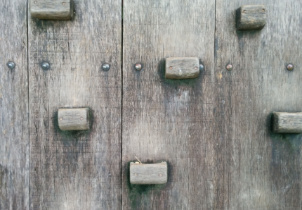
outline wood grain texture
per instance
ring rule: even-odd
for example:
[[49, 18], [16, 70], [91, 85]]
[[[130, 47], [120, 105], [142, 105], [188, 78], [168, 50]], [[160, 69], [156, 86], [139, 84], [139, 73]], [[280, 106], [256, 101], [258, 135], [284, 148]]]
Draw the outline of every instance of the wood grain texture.
[[[28, 86], [27, 63], [27, 2], [23, 0], [2, 0], [0, 3], [0, 17], [1, 21], [0, 28], [0, 115], [0, 210], [29, 209], [29, 144], [28, 121]], [[9, 69], [7, 65], [8, 60], [15, 62], [15, 68]]]
[[[271, 121], [272, 111], [295, 112], [301, 111], [302, 98], [301, 85], [301, 68], [302, 64], [301, 53], [302, 38], [301, 36], [302, 2], [294, 0], [269, 0], [265, 1], [267, 11], [267, 25], [260, 31], [237, 31], [234, 22], [236, 8], [249, 4], [263, 4], [264, 1], [256, 0], [236, 0], [232, 1], [216, 0], [216, 7], [215, 63], [216, 87], [219, 91], [220, 113], [217, 119], [220, 125], [217, 131], [222, 138], [217, 142], [217, 163], [221, 173], [215, 178], [217, 182], [215, 200], [215, 209], [239, 209], [252, 210], [259, 209], [280, 210], [288, 209], [293, 210], [302, 208], [301, 204], [302, 194], [301, 190], [302, 178], [301, 168], [302, 164], [301, 149], [302, 135], [294, 135], [275, 134], [272, 132]], [[286, 63], [293, 63], [296, 67], [294, 71], [286, 71]], [[233, 71], [227, 71], [224, 67], [229, 63], [233, 63]]]
[[266, 10], [265, 5], [245, 5], [241, 7], [240, 7], [237, 12], [237, 29], [240, 30], [252, 30], [261, 29], [265, 26], [266, 22]]
[[[188, 1], [178, 0], [130, 0], [124, 2], [124, 43], [123, 72], [123, 141], [122, 145], [123, 169], [123, 209], [213, 209], [214, 195], [216, 191], [215, 176], [220, 173], [215, 164], [215, 145], [221, 140], [216, 136], [215, 113], [217, 109], [214, 99], [216, 94], [214, 68], [214, 43], [215, 21], [215, 0], [193, 0]], [[129, 184], [129, 162], [135, 160], [135, 156], [144, 163], [155, 163], [164, 160], [168, 162], [169, 175], [167, 184], [163, 186], [135, 186]], [[200, 72], [200, 76], [196, 79], [178, 80], [165, 80], [165, 59], [170, 57], [197, 57], [206, 66], [206, 71]], [[142, 71], [136, 71], [133, 66], [141, 62], [144, 67]]]
[[168, 79], [190, 79], [198, 77], [200, 72], [199, 67], [199, 59], [195, 57], [191, 57], [187, 58], [184, 57], [180, 58], [175, 58], [171, 57], [173, 58], [168, 58], [166, 59], [165, 70], [165, 78]]
[[278, 112], [274, 112], [272, 117], [273, 119], [273, 128], [274, 132], [279, 133], [302, 133], [302, 113], [300, 112], [296, 113]]
[[143, 185], [150, 184], [164, 184], [167, 182], [168, 176], [167, 171], [168, 173], [167, 163], [165, 162], [158, 163], [152, 164], [142, 164], [138, 162], [131, 162], [130, 165], [130, 183], [133, 184], [139, 184]]
[[72, 19], [74, 11], [73, 4], [73, 0], [30, 0], [30, 13], [32, 17], [40, 19], [53, 20], [68, 20]]
[[58, 124], [59, 128], [63, 131], [82, 130], [88, 130], [90, 127], [90, 123], [89, 108], [63, 108], [58, 110]]
[[[31, 200], [30, 205], [31, 209], [121, 209], [121, 203], [121, 53], [121, 2], [117, 0], [109, 1], [101, 0], [97, 1], [91, 0], [84, 1], [76, 0], [75, 5], [76, 15], [73, 21], [45, 21], [29, 18], [29, 84], [31, 161], [30, 168], [30, 194]], [[92, 111], [92, 122], [90, 131], [64, 132], [60, 131], [57, 122], [57, 109], [66, 107], [89, 107]], [[50, 70], [44, 70], [40, 67], [44, 60], [50, 63]], [[109, 71], [103, 71], [101, 67], [103, 63], [108, 63], [112, 66]]]

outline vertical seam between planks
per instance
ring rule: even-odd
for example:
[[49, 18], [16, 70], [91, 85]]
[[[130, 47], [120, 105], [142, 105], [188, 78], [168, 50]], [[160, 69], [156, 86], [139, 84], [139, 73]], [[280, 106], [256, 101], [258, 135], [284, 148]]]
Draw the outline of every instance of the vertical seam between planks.
[[30, 108], [29, 102], [30, 104], [29, 97], [30, 99], [29, 94], [30, 89], [29, 86], [30, 81], [29, 72], [29, 0], [27, 0], [26, 3], [27, 6], [26, 11], [26, 16], [27, 42], [27, 53], [26, 51], [27, 57], [27, 95], [28, 93], [27, 100], [27, 114], [28, 120], [27, 118], [28, 124], [27, 128], [28, 132], [28, 145], [29, 149], [28, 160], [28, 182], [28, 209], [30, 209], [30, 204], [31, 200], [30, 193], [30, 179], [31, 157], [31, 153], [30, 128], [30, 121], [29, 106]]
[[215, 18], [214, 25], [215, 23], [214, 28], [214, 35], [213, 40], [214, 38], [213, 42], [214, 40], [213, 44], [214, 42], [214, 72], [216, 68], [216, 62], [217, 64], [216, 57], [217, 57], [216, 50], [216, 39], [217, 31], [216, 26], [217, 28], [216, 24], [217, 18], [217, 10], [216, 12], [217, 8], [217, 0], [215, 0]]
[[121, 196], [121, 209], [123, 209], [123, 99], [124, 101], [123, 94], [123, 82], [124, 78], [123, 73], [123, 66], [124, 58], [123, 60], [124, 52], [124, 42], [123, 44], [124, 38], [124, 9], [124, 2], [125, 1], [121, 0], [121, 55], [120, 53], [121, 59], [121, 143], [120, 141], [121, 153], [120, 169], [121, 181], [121, 192], [120, 190]]

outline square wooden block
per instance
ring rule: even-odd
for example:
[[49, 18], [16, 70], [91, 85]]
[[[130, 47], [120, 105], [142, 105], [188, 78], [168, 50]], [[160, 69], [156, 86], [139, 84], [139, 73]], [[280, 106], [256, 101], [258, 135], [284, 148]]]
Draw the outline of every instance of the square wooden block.
[[302, 112], [293, 113], [283, 112], [274, 112], [273, 115], [273, 129], [275, 133], [302, 133]]
[[73, 16], [73, 4], [72, 0], [30, 0], [30, 10], [31, 16], [39, 19], [58, 20], [70, 20]]
[[166, 59], [165, 74], [165, 78], [168, 79], [185, 79], [196, 78], [198, 77], [200, 73], [199, 66], [199, 59], [196, 57], [172, 57]]
[[130, 183], [133, 184], [138, 184], [142, 185], [151, 184], [163, 184], [167, 183], [167, 172], [168, 174], [167, 166], [167, 162], [164, 162], [152, 164], [144, 164], [131, 162], [130, 165]]
[[87, 130], [90, 128], [89, 109], [90, 108], [62, 108], [58, 110], [58, 124], [60, 129], [64, 131], [76, 131]]
[[264, 5], [246, 5], [244, 6], [243, 6], [237, 10], [237, 29], [240, 30], [254, 30], [261, 29], [265, 26], [266, 22], [266, 9]]

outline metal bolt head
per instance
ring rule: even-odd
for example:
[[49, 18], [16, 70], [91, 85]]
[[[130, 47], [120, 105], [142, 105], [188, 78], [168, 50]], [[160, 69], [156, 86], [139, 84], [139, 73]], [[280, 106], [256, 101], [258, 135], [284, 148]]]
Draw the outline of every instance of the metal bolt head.
[[287, 68], [288, 71], [290, 71], [294, 70], [294, 65], [292, 64], [288, 64], [286, 68]]
[[233, 65], [232, 64], [228, 64], [226, 67], [227, 70], [230, 71], [233, 69]]
[[135, 66], [134, 66], [137, 71], [143, 70], [142, 69], [143, 67], [141, 63], [136, 63]]
[[43, 62], [41, 65], [42, 69], [45, 70], [49, 70], [50, 68], [50, 64], [47, 62]]
[[107, 71], [111, 70], [110, 69], [110, 64], [106, 63], [102, 65], [102, 70]]
[[9, 69], [13, 70], [14, 69], [16, 65], [13, 61], [9, 61], [8, 63], [7, 61], [7, 65]]
[[202, 71], [204, 71], [205, 68], [203, 64], [200, 64], [199, 66], [199, 70]]

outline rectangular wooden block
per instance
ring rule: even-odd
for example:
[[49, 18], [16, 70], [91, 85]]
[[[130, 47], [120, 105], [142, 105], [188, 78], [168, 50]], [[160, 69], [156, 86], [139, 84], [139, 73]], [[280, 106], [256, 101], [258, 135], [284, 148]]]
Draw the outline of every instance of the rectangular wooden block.
[[143, 185], [148, 184], [165, 184], [167, 181], [167, 163], [165, 162], [153, 164], [144, 164], [131, 162], [130, 165], [130, 183], [133, 184], [139, 184]]
[[58, 110], [58, 124], [60, 129], [64, 131], [73, 131], [88, 130], [90, 127], [89, 112], [89, 108], [62, 108]]
[[266, 22], [266, 9], [264, 5], [245, 5], [238, 9], [237, 14], [237, 29], [240, 30], [252, 30], [261, 29], [265, 26]]
[[73, 1], [71, 0], [30, 0], [30, 8], [31, 16], [39, 19], [58, 20], [68, 20], [72, 18], [73, 16]]
[[302, 133], [302, 112], [293, 113], [281, 112], [274, 112], [273, 115], [273, 128], [274, 132], [279, 133]]
[[198, 77], [200, 72], [199, 67], [199, 59], [195, 57], [172, 57], [166, 59], [165, 72], [165, 78], [168, 79], [185, 79], [196, 78]]

